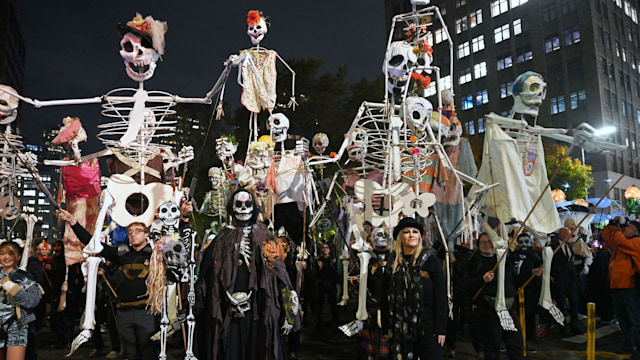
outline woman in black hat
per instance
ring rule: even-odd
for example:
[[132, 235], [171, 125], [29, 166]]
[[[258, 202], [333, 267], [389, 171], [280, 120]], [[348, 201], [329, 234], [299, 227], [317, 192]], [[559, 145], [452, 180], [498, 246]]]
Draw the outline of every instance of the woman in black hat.
[[388, 309], [390, 334], [389, 339], [392, 358], [412, 359], [441, 359], [445, 338], [447, 319], [447, 311], [446, 288], [444, 272], [433, 248], [423, 244], [423, 227], [418, 221], [409, 217], [402, 219], [394, 229], [395, 246], [389, 258], [389, 263], [392, 267], [388, 280]]

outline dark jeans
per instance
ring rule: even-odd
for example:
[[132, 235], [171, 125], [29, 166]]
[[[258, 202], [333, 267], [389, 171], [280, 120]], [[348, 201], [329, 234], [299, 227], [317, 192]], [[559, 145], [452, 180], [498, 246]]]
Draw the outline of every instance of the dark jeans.
[[332, 317], [332, 321], [338, 322], [337, 290], [336, 285], [332, 284], [326, 285], [322, 284], [322, 280], [317, 282], [315, 292], [316, 297], [315, 310], [315, 316], [316, 326], [320, 326], [322, 321], [322, 310], [324, 302], [326, 296], [329, 305]]
[[578, 309], [579, 305], [578, 289], [576, 281], [570, 281], [560, 286], [552, 286], [552, 296], [556, 303], [559, 310], [566, 316], [567, 314], [565, 302], [568, 298], [569, 304], [570, 327], [572, 331], [579, 331]]
[[156, 318], [144, 309], [127, 309], [123, 308], [118, 310], [117, 317], [118, 328], [120, 332], [121, 342], [124, 354], [124, 358], [131, 360], [146, 360], [157, 359], [155, 342], [150, 339], [159, 329], [156, 323]]
[[521, 328], [518, 315], [516, 311], [509, 311], [512, 317], [515, 325], [518, 330], [517, 332], [503, 330], [498, 317], [494, 310], [490, 308], [478, 309], [483, 313], [476, 317], [475, 323], [478, 339], [482, 345], [485, 356], [485, 360], [495, 360], [499, 358], [500, 341], [504, 340], [507, 351], [507, 356], [509, 360], [523, 360], [523, 346], [522, 335], [520, 331]]
[[620, 329], [623, 336], [623, 349], [632, 352], [636, 346], [640, 346], [640, 290], [631, 288], [629, 289], [610, 289], [614, 313], [619, 322]]

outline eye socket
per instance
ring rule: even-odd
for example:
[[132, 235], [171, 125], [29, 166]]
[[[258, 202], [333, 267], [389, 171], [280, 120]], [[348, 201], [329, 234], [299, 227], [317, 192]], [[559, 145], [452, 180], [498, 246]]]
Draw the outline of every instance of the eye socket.
[[276, 119], [275, 121], [274, 119], [274, 124], [276, 125], [280, 125], [280, 120]]
[[127, 52], [133, 52], [133, 44], [129, 41], [128, 41], [123, 44], [122, 45], [123, 49]]
[[540, 84], [536, 83], [532, 84], [531, 84], [529, 88], [531, 92], [537, 92], [540, 88]]
[[169, 210], [165, 208], [161, 209], [162, 214], [163, 213], [165, 213]]
[[8, 106], [8, 102], [5, 100], [0, 100], [0, 105], [4, 106]]
[[238, 200], [238, 201], [235, 202], [235, 207], [239, 208], [242, 207], [243, 203], [243, 202]]
[[404, 57], [401, 55], [394, 55], [389, 61], [389, 65], [394, 66], [394, 67], [399, 65], [404, 62]]

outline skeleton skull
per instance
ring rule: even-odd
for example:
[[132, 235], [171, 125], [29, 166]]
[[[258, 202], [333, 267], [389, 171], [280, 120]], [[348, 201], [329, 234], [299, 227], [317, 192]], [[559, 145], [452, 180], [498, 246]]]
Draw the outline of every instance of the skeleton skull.
[[517, 239], [518, 245], [519, 250], [529, 250], [533, 248], [534, 246], [534, 241], [533, 236], [527, 233], [523, 233], [519, 235]]
[[287, 139], [288, 131], [290, 124], [289, 120], [284, 114], [280, 113], [275, 113], [268, 117], [267, 127], [271, 132], [272, 141], [277, 142], [283, 142]]
[[189, 256], [190, 256], [188, 248], [180, 241], [169, 241], [164, 244], [164, 249], [162, 254], [168, 270], [167, 275], [169, 280], [175, 282], [188, 282], [188, 268]]
[[251, 220], [254, 211], [253, 200], [252, 195], [247, 191], [240, 191], [234, 195], [233, 202], [233, 214], [235, 219], [240, 222], [246, 222]]
[[389, 235], [386, 230], [382, 227], [377, 227], [372, 230], [371, 235], [371, 241], [374, 248], [374, 249], [379, 250], [386, 249], [388, 245], [389, 237]]
[[348, 156], [351, 161], [362, 161], [365, 159], [367, 152], [367, 147], [368, 135], [363, 129], [357, 128], [354, 131], [351, 142], [347, 150], [348, 152]]
[[248, 24], [247, 35], [249, 35], [252, 43], [255, 45], [259, 45], [264, 38], [265, 34], [268, 32], [268, 28], [266, 22], [263, 17], [260, 17], [258, 21], [250, 24], [248, 19]]
[[5, 85], [0, 85], [0, 104], [0, 124], [4, 125], [12, 122], [16, 119], [19, 100], [18, 98], [1, 90], [6, 90], [16, 94], [16, 90], [9, 86]]
[[158, 218], [162, 221], [165, 226], [177, 226], [180, 216], [180, 210], [179, 206], [171, 202], [167, 202], [160, 205], [158, 209], [157, 214]]
[[252, 142], [249, 146], [245, 162], [248, 167], [252, 169], [252, 174], [255, 179], [261, 181], [266, 177], [269, 168], [271, 164], [271, 158], [268, 147], [268, 144], [263, 142]]
[[218, 167], [211, 167], [208, 172], [208, 176], [209, 180], [210, 181], [213, 188], [219, 188], [223, 184], [225, 179], [225, 175], [223, 169]]
[[512, 91], [514, 99], [513, 112], [515, 113], [538, 116], [540, 106], [542, 102], [546, 97], [547, 85], [540, 74], [531, 71], [527, 71], [516, 78]]
[[418, 58], [416, 54], [413, 50], [413, 46], [405, 41], [393, 41], [390, 45], [387, 51], [384, 64], [383, 65], [383, 73], [387, 74], [391, 79], [406, 81], [409, 75], [411, 67], [417, 62]]
[[328, 146], [329, 144], [329, 139], [326, 133], [316, 133], [312, 139], [312, 145], [317, 154], [322, 155]]
[[412, 125], [417, 129], [421, 131], [424, 131], [430, 120], [433, 109], [433, 105], [426, 99], [421, 97], [414, 96], [406, 98], [404, 106], [401, 107], [403, 112], [402, 116], [404, 117], [406, 122]]
[[127, 74], [132, 80], [140, 82], [150, 79], [153, 76], [159, 57], [158, 53], [151, 46], [151, 44], [143, 44], [142, 38], [131, 33], [126, 33], [123, 37], [120, 43], [121, 47], [120, 53], [125, 65]]
[[216, 153], [218, 157], [222, 162], [225, 166], [230, 167], [234, 164], [234, 155], [237, 150], [237, 146], [232, 143], [229, 139], [225, 137], [220, 138], [216, 139]]

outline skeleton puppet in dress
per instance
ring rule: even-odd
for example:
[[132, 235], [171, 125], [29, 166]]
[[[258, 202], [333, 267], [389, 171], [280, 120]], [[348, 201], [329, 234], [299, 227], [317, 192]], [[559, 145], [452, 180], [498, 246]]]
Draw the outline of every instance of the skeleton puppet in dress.
[[[298, 325], [292, 307], [295, 292], [291, 291], [290, 281], [282, 261], [266, 261], [263, 250], [264, 243], [274, 238], [265, 225], [256, 222], [258, 217], [257, 204], [252, 194], [246, 190], [240, 189], [234, 193], [227, 205], [227, 211], [232, 217], [232, 224], [222, 229], [203, 253], [197, 287], [198, 300], [204, 307], [204, 312], [198, 319], [200, 348], [199, 359], [249, 359], [258, 355], [265, 358], [280, 358], [285, 344], [282, 334], [287, 334]], [[281, 299], [283, 303], [275, 303]]]

